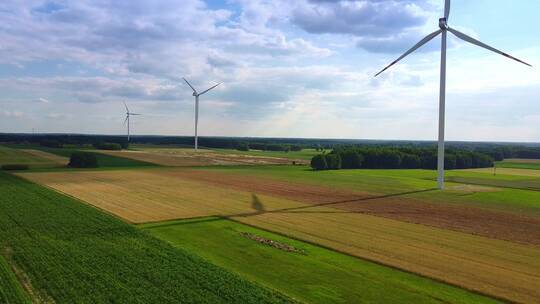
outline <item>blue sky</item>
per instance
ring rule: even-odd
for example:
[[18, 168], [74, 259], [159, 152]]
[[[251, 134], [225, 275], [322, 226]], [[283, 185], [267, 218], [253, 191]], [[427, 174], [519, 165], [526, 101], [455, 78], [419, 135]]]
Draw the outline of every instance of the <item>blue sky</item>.
[[[4, 0], [0, 5], [0, 118], [0, 132], [63, 132], [121, 134], [125, 133], [123, 100], [136, 112], [144, 114], [133, 119], [133, 133], [140, 134], [188, 135], [193, 133], [193, 97], [181, 78], [186, 77], [201, 90], [217, 82], [224, 82], [217, 89], [201, 97], [200, 133], [204, 135], [227, 136], [315, 137], [381, 139], [437, 139], [439, 38], [376, 79], [373, 75], [428, 33], [435, 30], [442, 11], [443, 0], [364, 0], [360, 1], [300, 0], [295, 1], [275, 0], [168, 0], [146, 1], [80, 0], [76, 1]], [[451, 140], [515, 141], [540, 141], [540, 72], [450, 37], [448, 63], [447, 138]], [[450, 25], [536, 66], [540, 66], [540, 40], [535, 32], [536, 13], [540, 10], [540, 0], [453, 0]]]

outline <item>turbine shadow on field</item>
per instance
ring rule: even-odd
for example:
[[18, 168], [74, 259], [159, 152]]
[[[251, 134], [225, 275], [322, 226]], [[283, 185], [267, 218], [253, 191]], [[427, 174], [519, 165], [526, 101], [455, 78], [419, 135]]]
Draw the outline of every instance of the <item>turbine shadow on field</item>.
[[417, 190], [377, 196], [365, 197], [354, 199], [336, 201], [316, 204], [312, 204], [304, 206], [286, 208], [271, 210], [267, 210], [262, 202], [256, 194], [252, 193], [252, 208], [256, 211], [252, 212], [228, 215], [225, 217], [246, 217], [264, 214], [267, 213], [363, 213], [360, 211], [345, 210], [327, 211], [314, 211], [304, 210], [319, 207], [325, 207], [347, 203], [362, 202], [381, 199], [404, 196], [412, 194], [435, 191], [439, 190], [436, 188], [431, 188], [429, 189]]

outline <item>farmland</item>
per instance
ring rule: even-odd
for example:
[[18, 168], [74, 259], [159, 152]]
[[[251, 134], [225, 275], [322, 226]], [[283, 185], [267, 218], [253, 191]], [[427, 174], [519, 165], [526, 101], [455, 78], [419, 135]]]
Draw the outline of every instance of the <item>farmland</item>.
[[8, 283], [0, 285], [1, 296], [14, 299], [14, 303], [24, 302], [24, 298], [9, 269], [18, 269], [18, 279], [25, 282], [24, 289], [34, 302], [54, 302], [58, 303], [153, 302], [165, 303], [194, 302], [220, 303], [225, 302], [259, 303], [263, 302], [282, 303], [292, 301], [275, 292], [253, 284], [186, 251], [176, 248], [156, 239], [128, 224], [75, 200], [43, 187], [0, 172], [0, 246], [1, 250], [0, 267], [0, 280]]
[[[74, 170], [43, 167], [15, 174], [31, 182], [2, 173], [4, 193], [17, 193], [16, 199], [31, 205], [32, 209], [13, 205], [9, 196], [4, 197], [2, 209], [8, 210], [3, 226], [16, 230], [13, 235], [21, 234], [23, 230], [43, 231], [43, 239], [34, 246], [27, 239], [1, 236], [5, 269], [0, 278], [15, 285], [1, 292], [24, 302], [28, 298], [62, 302], [68, 299], [87, 297], [93, 287], [89, 282], [96, 279], [103, 287], [99, 301], [114, 298], [129, 299], [148, 289], [158, 293], [157, 297], [184, 294], [185, 288], [172, 292], [168, 286], [160, 293], [154, 289], [171, 275], [187, 289], [207, 288], [194, 278], [182, 273], [174, 267], [200, 267], [204, 277], [216, 278], [212, 282], [236, 295], [241, 294], [249, 300], [288, 301], [286, 296], [311, 303], [376, 301], [382, 285], [391, 292], [386, 300], [403, 299], [417, 303], [448, 302], [487, 302], [499, 299], [516, 302], [533, 303], [540, 295], [540, 203], [540, 178], [533, 169], [497, 168], [497, 175], [485, 169], [447, 171], [447, 191], [436, 190], [435, 172], [428, 170], [367, 170], [313, 171], [304, 166], [290, 166], [291, 158], [240, 154], [231, 150], [203, 150], [196, 154], [191, 149], [144, 146], [127, 151], [93, 151], [105, 160], [105, 168]], [[307, 255], [284, 252], [238, 235], [245, 231], [306, 250]], [[77, 148], [42, 148], [27, 157], [46, 159], [51, 162], [57, 157], [64, 157]], [[39, 274], [54, 267], [62, 259], [72, 269], [66, 273], [59, 270], [44, 277]], [[94, 273], [89, 261], [110, 269], [100, 274]], [[69, 281], [80, 275], [80, 286], [66, 288], [64, 281]], [[135, 278], [151, 274], [153, 278], [139, 287]], [[43, 213], [51, 222], [38, 221], [30, 210]], [[70, 227], [79, 237], [66, 236], [64, 227]], [[117, 280], [115, 274], [120, 272], [135, 279]], [[24, 229], [8, 223], [13, 220], [24, 223]], [[219, 281], [222, 276], [227, 278], [236, 288]], [[97, 251], [110, 253], [104, 262]], [[86, 215], [75, 224], [73, 214]], [[138, 228], [121, 221], [114, 216], [133, 224], [143, 224]], [[112, 266], [124, 254], [120, 266]], [[241, 289], [249, 285], [249, 293]], [[335, 278], [324, 282], [323, 277]]]
[[540, 161], [535, 159], [508, 159], [501, 162], [498, 162], [496, 165], [501, 168], [510, 168], [523, 169], [527, 169], [540, 170]]
[[[125, 151], [100, 151], [103, 153], [113, 156], [151, 163], [163, 166], [187, 167], [194, 166], [229, 165], [257, 165], [280, 164], [290, 164], [293, 160], [299, 163], [308, 163], [304, 156], [303, 158], [296, 154], [289, 155], [284, 152], [277, 152], [265, 154], [267, 152], [255, 153], [244, 152], [233, 150], [218, 150], [202, 149], [197, 152], [189, 148], [141, 146], [136, 146], [135, 150]], [[299, 156], [298, 160], [295, 156]]]
[[[251, 280], [284, 292], [296, 298], [309, 303], [356, 303], [375, 302], [394, 303], [399, 302], [422, 303], [447, 303], [451, 302], [470, 303], [490, 303], [494, 300], [424, 278], [342, 254], [321, 247], [291, 239], [266, 231], [221, 218], [200, 218], [196, 219], [148, 224], [141, 226], [155, 236], [170, 242], [176, 247], [195, 253], [222, 267], [238, 273]], [[241, 233], [247, 233], [292, 246], [303, 251], [299, 253], [283, 251], [244, 237]]]
[[538, 219], [538, 192], [525, 190], [455, 184], [448, 184], [449, 191], [435, 191], [434, 172], [419, 170], [363, 170], [315, 172], [296, 166], [237, 166], [200, 169], [174, 169], [85, 172], [27, 173], [22, 176], [80, 199], [132, 222], [141, 223], [175, 219], [218, 215], [298, 239], [322, 245], [334, 250], [426, 276], [471, 290], [518, 302], [532, 302], [539, 297], [540, 249], [537, 245], [540, 238]]
[[0, 255], [0, 303], [30, 303], [30, 299], [24, 291], [7, 261], [6, 261], [2, 255]]
[[53, 167], [67, 164], [67, 159], [54, 155], [40, 151], [31, 149], [15, 149], [3, 146], [0, 146], [0, 165], [11, 164], [22, 164], [27, 165], [31, 168], [42, 168]]

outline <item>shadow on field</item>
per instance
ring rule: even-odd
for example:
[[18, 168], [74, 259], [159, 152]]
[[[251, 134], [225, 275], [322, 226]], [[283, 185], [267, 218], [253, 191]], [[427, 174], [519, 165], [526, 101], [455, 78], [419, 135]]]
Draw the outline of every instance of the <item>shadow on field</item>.
[[233, 214], [225, 217], [246, 217], [264, 214], [265, 213], [362, 213], [357, 211], [344, 210], [328, 211], [312, 211], [304, 210], [318, 207], [322, 207], [335, 205], [348, 203], [361, 202], [409, 195], [419, 193], [429, 192], [439, 190], [436, 188], [419, 190], [383, 195], [359, 198], [357, 199], [343, 200], [325, 203], [313, 204], [297, 207], [285, 208], [273, 210], [267, 210], [262, 202], [256, 194], [252, 193], [252, 208], [256, 211], [247, 213]]

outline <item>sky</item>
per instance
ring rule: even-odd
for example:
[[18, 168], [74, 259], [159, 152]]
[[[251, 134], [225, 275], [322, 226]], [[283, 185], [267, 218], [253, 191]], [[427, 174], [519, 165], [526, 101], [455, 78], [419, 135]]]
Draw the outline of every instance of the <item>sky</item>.
[[[132, 112], [144, 114], [132, 118], [132, 134], [159, 135], [192, 135], [194, 128], [194, 97], [182, 78], [186, 78], [200, 91], [220, 82], [220, 86], [200, 97], [199, 134], [203, 136], [230, 136], [432, 140], [437, 139], [439, 82], [440, 38], [435, 39], [377, 78], [372, 76], [426, 35], [436, 30], [443, 10], [443, 0], [205, 0], [56, 0], [1, 0], [0, 8], [0, 132], [40, 132], [102, 134], [125, 134], [125, 101]], [[449, 25], [532, 64], [531, 68], [449, 36], [447, 84], [446, 138], [450, 140], [540, 142], [540, 40], [536, 31], [540, 0], [453, 0]]]

